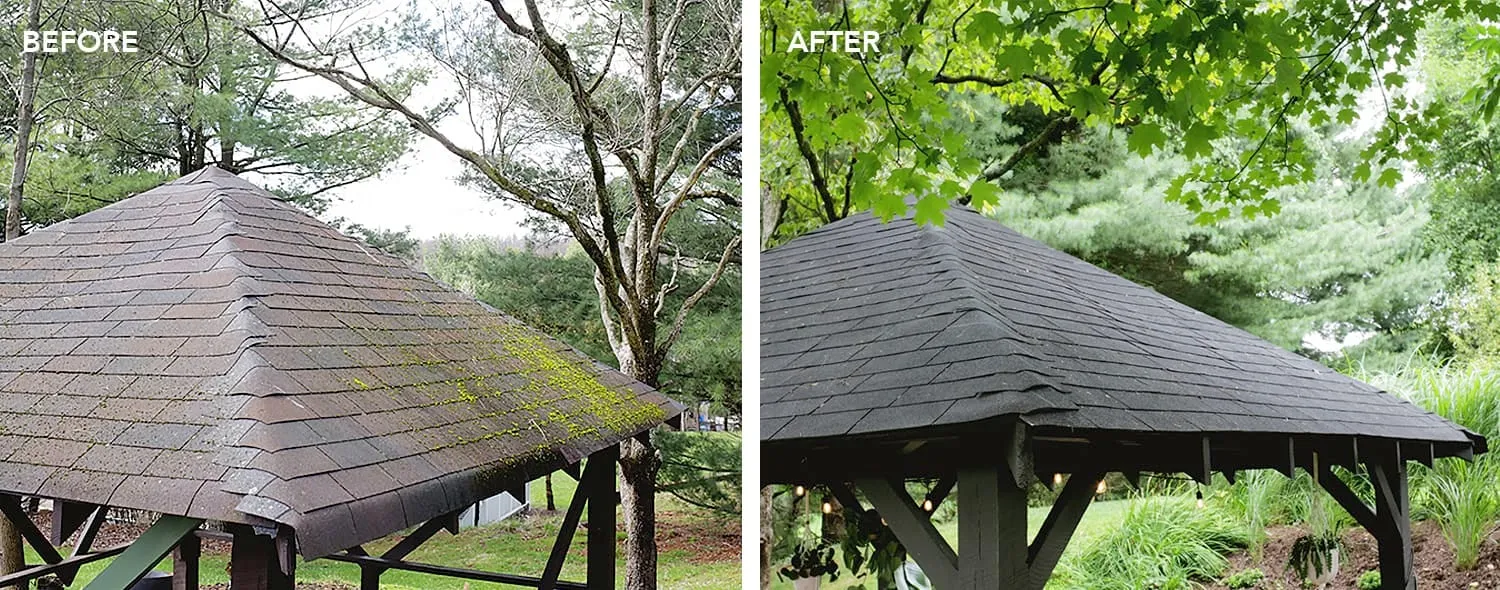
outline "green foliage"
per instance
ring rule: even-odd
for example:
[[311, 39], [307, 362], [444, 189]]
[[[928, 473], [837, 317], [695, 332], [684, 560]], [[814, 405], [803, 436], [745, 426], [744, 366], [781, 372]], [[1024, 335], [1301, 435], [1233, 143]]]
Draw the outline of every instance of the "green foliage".
[[[1234, 217], [1206, 227], [1166, 196], [1171, 183], [1188, 165], [1172, 155], [1135, 156], [1128, 153], [1119, 134], [1082, 129], [1071, 143], [1053, 146], [1032, 164], [1017, 169], [1005, 183], [1009, 189], [990, 215], [1010, 227], [1287, 348], [1315, 356], [1323, 353], [1305, 340], [1312, 333], [1327, 341], [1339, 341], [1356, 332], [1370, 338], [1365, 346], [1410, 347], [1403, 335], [1420, 329], [1445, 277], [1440, 256], [1430, 254], [1420, 232], [1428, 217], [1420, 191], [1398, 191], [1354, 179], [1350, 173], [1359, 157], [1361, 142], [1338, 138], [1342, 130], [1306, 131], [1302, 137], [1319, 170], [1318, 180], [1280, 188], [1270, 194], [1281, 204], [1276, 216]], [[1003, 153], [1007, 130], [1029, 125], [1024, 115], [1012, 108], [965, 131], [981, 151]]]
[[1478, 266], [1462, 291], [1454, 297], [1448, 336], [1458, 356], [1463, 359], [1500, 359], [1500, 262]]
[[1381, 582], [1380, 572], [1377, 570], [1368, 570], [1359, 575], [1356, 581], [1356, 586], [1358, 590], [1380, 590]]
[[1132, 501], [1120, 525], [1089, 540], [1059, 566], [1058, 581], [1063, 587], [1086, 587], [1096, 590], [1138, 590], [1144, 588], [1174, 589], [1191, 588], [1194, 581], [1217, 580], [1227, 566], [1225, 555], [1246, 545], [1247, 539], [1242, 528], [1213, 506], [1198, 510], [1192, 497], [1148, 497]]
[[[1317, 166], [1294, 122], [1353, 124], [1363, 93], [1380, 94], [1384, 112], [1351, 172], [1354, 179], [1392, 186], [1403, 174], [1385, 162], [1428, 159], [1425, 139], [1435, 134], [1428, 107], [1398, 91], [1406, 85], [1403, 69], [1417, 56], [1417, 32], [1429, 15], [1498, 14], [1492, 5], [1446, 0], [1426, 0], [1387, 9], [1336, 2], [1273, 3], [1202, 0], [1192, 2], [1096, 3], [1091, 0], [983, 0], [976, 3], [881, 0], [833, 6], [811, 0], [762, 3], [762, 127], [766, 182], [790, 218], [787, 233], [837, 219], [850, 208], [889, 217], [908, 209], [904, 199], [912, 195], [924, 220], [940, 222], [941, 204], [968, 196], [985, 201], [993, 195], [993, 185], [1036, 150], [1079, 125], [1128, 129], [1133, 153], [1181, 152], [1191, 161], [1172, 181], [1166, 194], [1202, 221], [1222, 220], [1239, 213], [1271, 212], [1280, 202], [1273, 189], [1311, 179]], [[1034, 105], [1045, 120], [1005, 159], [977, 158], [969, 141], [948, 122], [975, 117], [965, 93], [989, 95], [1011, 106]], [[787, 50], [794, 31], [860, 29], [882, 32], [880, 53], [794, 52]]]
[[657, 479], [657, 491], [668, 493], [690, 505], [707, 510], [723, 518], [738, 518], [740, 511], [742, 437], [737, 433], [725, 433], [679, 432], [660, 430], [653, 433], [653, 442], [662, 454], [662, 466]]
[[1248, 543], [1253, 555], [1258, 557], [1267, 539], [1266, 530], [1269, 526], [1284, 522], [1285, 514], [1283, 504], [1287, 478], [1279, 473], [1268, 470], [1255, 470], [1242, 473], [1230, 490], [1228, 507], [1237, 513], [1238, 520], [1245, 525]]
[[1255, 568], [1249, 568], [1232, 574], [1224, 579], [1224, 583], [1228, 588], [1238, 590], [1255, 588], [1261, 581], [1265, 579], [1265, 574], [1262, 570]]
[[[164, 0], [144, 3], [43, 1], [44, 29], [102, 28], [139, 31], [140, 51], [133, 53], [65, 53], [46, 56], [39, 71], [33, 160], [26, 180], [25, 226], [28, 230], [68, 219], [210, 164], [241, 174], [318, 214], [327, 204], [328, 190], [373, 177], [393, 164], [405, 151], [414, 132], [391, 116], [347, 98], [332, 98], [295, 93], [286, 69], [223, 19], [208, 15], [205, 5], [184, 0]], [[0, 38], [0, 69], [14, 73], [18, 46], [17, 27], [7, 26], [20, 15], [5, 11], [0, 17], [7, 21]], [[0, 99], [4, 124], [0, 136], [8, 173], [14, 145], [14, 99]], [[403, 70], [393, 77], [411, 76]]]

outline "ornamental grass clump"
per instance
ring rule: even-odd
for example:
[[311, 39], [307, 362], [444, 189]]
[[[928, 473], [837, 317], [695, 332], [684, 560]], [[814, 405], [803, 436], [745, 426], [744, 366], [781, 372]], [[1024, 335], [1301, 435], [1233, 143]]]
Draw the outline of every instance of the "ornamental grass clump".
[[1212, 505], [1199, 509], [1193, 497], [1173, 496], [1132, 499], [1119, 526], [1090, 539], [1077, 554], [1069, 556], [1060, 567], [1060, 587], [1084, 587], [1096, 590], [1184, 589], [1195, 587], [1195, 583], [1219, 579], [1227, 567], [1226, 554], [1245, 547], [1248, 540], [1244, 529], [1235, 520]]

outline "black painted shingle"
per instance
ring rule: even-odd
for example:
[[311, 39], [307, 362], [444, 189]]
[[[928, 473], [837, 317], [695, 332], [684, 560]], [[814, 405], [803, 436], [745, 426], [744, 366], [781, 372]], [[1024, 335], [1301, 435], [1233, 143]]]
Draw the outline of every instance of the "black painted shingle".
[[969, 209], [955, 207], [942, 227], [922, 227], [907, 219], [884, 223], [865, 213], [829, 225], [765, 252], [762, 259], [762, 439], [769, 445], [966, 423], [1007, 415], [1024, 415], [1033, 426], [1173, 433], [1338, 434], [1466, 444], [1479, 438], [1424, 410], [1017, 233]]

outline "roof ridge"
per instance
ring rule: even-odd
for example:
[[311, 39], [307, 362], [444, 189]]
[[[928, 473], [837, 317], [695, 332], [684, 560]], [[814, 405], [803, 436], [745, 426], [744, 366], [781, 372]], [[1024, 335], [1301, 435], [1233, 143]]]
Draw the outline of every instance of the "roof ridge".
[[1044, 349], [1043, 345], [1017, 328], [1001, 309], [987, 289], [975, 279], [972, 272], [952, 272], [959, 270], [971, 270], [973, 265], [962, 256], [961, 242], [954, 234], [955, 230], [967, 231], [956, 225], [945, 225], [919, 228], [919, 240], [927, 241], [931, 235], [932, 244], [924, 245], [924, 251], [936, 251], [936, 258], [943, 274], [951, 275], [953, 282], [961, 287], [964, 299], [973, 303], [972, 309], [954, 309], [960, 313], [974, 311], [987, 320], [1000, 332], [1002, 338], [1025, 345], [1032, 354], [1011, 356], [1028, 356], [1039, 362], [1037, 366], [1027, 366], [1016, 369], [1016, 372], [1029, 370], [1045, 378], [1042, 383], [1061, 393], [1067, 390], [1061, 386], [1062, 377], [1058, 375], [1054, 360]]

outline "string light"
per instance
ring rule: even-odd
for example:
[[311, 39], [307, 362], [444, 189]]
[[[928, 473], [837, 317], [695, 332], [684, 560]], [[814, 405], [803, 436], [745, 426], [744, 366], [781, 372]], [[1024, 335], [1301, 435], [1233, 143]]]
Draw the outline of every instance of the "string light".
[[822, 512], [825, 514], [832, 514], [833, 508], [831, 502], [825, 499], [822, 504]]
[[1201, 486], [1196, 489], [1196, 505], [1199, 510], [1204, 509], [1204, 500], [1202, 492]]
[[934, 508], [933, 501], [929, 498], [923, 500], [922, 509], [926, 512], [932, 512]]
[[1100, 480], [1097, 485], [1096, 490], [1096, 495], [1104, 495], [1107, 491], [1107, 484], [1106, 480]]
[[1054, 486], [1063, 484], [1063, 477], [1061, 473], [1055, 473], [1052, 481]]
[[805, 487], [801, 485], [797, 485], [794, 490], [795, 496], [799, 498], [804, 496], [806, 493]]

